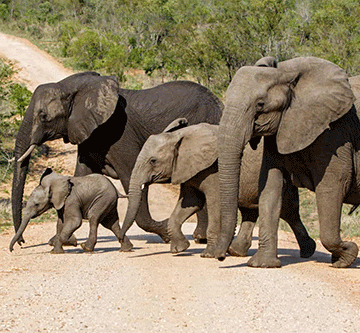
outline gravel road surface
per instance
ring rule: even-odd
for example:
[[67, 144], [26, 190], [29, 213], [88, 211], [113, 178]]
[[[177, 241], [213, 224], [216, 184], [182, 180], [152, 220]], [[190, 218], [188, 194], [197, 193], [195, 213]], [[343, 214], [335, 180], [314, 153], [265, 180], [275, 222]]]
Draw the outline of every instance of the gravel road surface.
[[[169, 254], [169, 244], [163, 244], [157, 235], [146, 234], [135, 225], [130, 229], [130, 237], [135, 249], [129, 253], [121, 253], [115, 237], [106, 229], [99, 227], [99, 237], [94, 254], [83, 253], [80, 248], [65, 248], [66, 254], [52, 256], [47, 242], [55, 231], [55, 222], [29, 225], [24, 235], [26, 243], [20, 248], [17, 244], [13, 253], [9, 253], [8, 246], [13, 234], [13, 229], [6, 230], [0, 236], [0, 332], [220, 332], [360, 332], [360, 258], [348, 269], [337, 270], [330, 267], [330, 256], [318, 241], [316, 254], [311, 259], [300, 259], [297, 244], [292, 233], [279, 232], [279, 256], [283, 265], [282, 269], [254, 269], [246, 266], [247, 258], [228, 257], [224, 262], [199, 257], [205, 245], [195, 244], [191, 237], [195, 224], [186, 222], [183, 229], [191, 243], [190, 249], [180, 255]], [[8, 36], [0, 33], [0, 55], [16, 62], [17, 68], [21, 70], [18, 76], [32, 91], [40, 83], [58, 81], [72, 72], [25, 40]], [[177, 192], [169, 186], [155, 185], [151, 187], [151, 212], [156, 219], [168, 217], [175, 204]], [[75, 146], [67, 146], [58, 141], [50, 145], [53, 151], [62, 152], [61, 157], [53, 154], [40, 167], [62, 163], [71, 173], [75, 164]], [[85, 223], [75, 234], [81, 242], [86, 238], [89, 224]], [[123, 218], [126, 207], [126, 200], [119, 200], [119, 212]], [[254, 254], [257, 246], [257, 234], [249, 254]]]

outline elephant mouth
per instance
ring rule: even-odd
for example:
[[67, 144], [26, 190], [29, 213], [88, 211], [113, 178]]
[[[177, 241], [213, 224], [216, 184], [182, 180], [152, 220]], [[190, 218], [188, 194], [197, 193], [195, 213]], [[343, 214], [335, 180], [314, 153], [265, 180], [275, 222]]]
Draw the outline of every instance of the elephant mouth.
[[165, 184], [171, 183], [171, 178], [169, 177], [165, 177], [161, 174], [157, 174], [159, 175], [152, 175], [151, 180], [148, 184], [156, 183]]

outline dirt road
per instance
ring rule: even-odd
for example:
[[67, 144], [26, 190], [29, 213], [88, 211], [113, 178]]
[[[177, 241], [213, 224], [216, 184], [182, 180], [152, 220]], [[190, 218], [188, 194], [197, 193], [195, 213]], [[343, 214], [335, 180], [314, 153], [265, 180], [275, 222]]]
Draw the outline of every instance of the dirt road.
[[[330, 256], [318, 242], [316, 254], [310, 259], [300, 259], [296, 243], [292, 234], [279, 232], [279, 256], [284, 266], [280, 269], [253, 269], [246, 266], [247, 258], [227, 258], [223, 263], [210, 259], [202, 259], [199, 255], [205, 245], [196, 244], [190, 239], [195, 223], [185, 223], [184, 231], [191, 241], [191, 247], [183, 254], [175, 255], [169, 254], [169, 244], [163, 244], [157, 236], [146, 234], [134, 225], [130, 230], [130, 238], [135, 247], [132, 253], [120, 253], [118, 244], [108, 231], [100, 226], [98, 243], [93, 254], [84, 253], [78, 248], [66, 248], [65, 255], [50, 255], [47, 241], [55, 232], [55, 223], [43, 223], [29, 226], [24, 235], [27, 242], [21, 249], [17, 244], [13, 253], [9, 253], [8, 246], [13, 234], [12, 229], [0, 234], [0, 332], [119, 332], [123, 330], [133, 332], [342, 332], [360, 332], [360, 258], [349, 269], [337, 270], [330, 267]], [[70, 72], [59, 65], [47, 55], [37, 64], [34, 59], [45, 54], [27, 42], [0, 34], [0, 54], [17, 62], [26, 83], [32, 83], [31, 89], [39, 83], [59, 80]], [[156, 219], [168, 217], [176, 201], [176, 192], [166, 186], [154, 185], [151, 189], [151, 211]], [[51, 145], [55, 152], [66, 152], [60, 156], [53, 153], [40, 167], [62, 163], [70, 173], [75, 163], [74, 146], [61, 146], [61, 142]], [[82, 241], [88, 233], [88, 226], [85, 222], [75, 235]], [[123, 218], [126, 207], [126, 201], [120, 201], [119, 210]], [[257, 235], [249, 254], [255, 253]], [[42, 78], [42, 68], [48, 68]]]

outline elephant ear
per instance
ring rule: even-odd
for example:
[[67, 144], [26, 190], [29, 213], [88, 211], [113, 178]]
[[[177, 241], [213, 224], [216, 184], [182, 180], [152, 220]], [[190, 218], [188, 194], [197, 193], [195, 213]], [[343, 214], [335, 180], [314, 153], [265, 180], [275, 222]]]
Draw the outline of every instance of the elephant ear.
[[218, 126], [202, 123], [203, 124], [193, 125], [183, 130], [181, 137], [177, 144], [171, 180], [172, 184], [180, 184], [185, 182], [193, 177], [201, 171], [211, 166], [218, 158], [217, 145], [217, 130]]
[[105, 77], [98, 75], [89, 75], [78, 78], [84, 81], [77, 89], [71, 102], [71, 113], [68, 122], [68, 135], [69, 141], [73, 144], [80, 144], [86, 140], [96, 128], [107, 121], [115, 111], [119, 107], [125, 108], [125, 101], [119, 94], [119, 89], [117, 81], [111, 77]]
[[259, 59], [255, 64], [255, 66], [260, 67], [270, 67], [277, 68], [277, 63], [276, 59], [270, 56], [269, 56]]
[[188, 122], [186, 118], [178, 118], [170, 123], [163, 131], [163, 133], [170, 132], [172, 132], [188, 126]]
[[66, 198], [68, 197], [71, 192], [73, 184], [72, 183], [69, 176], [61, 176], [54, 172], [46, 176], [42, 179], [41, 184], [46, 187], [49, 187], [50, 191], [50, 200], [56, 210], [60, 210], [64, 206]]
[[344, 70], [332, 63], [322, 59], [309, 57], [307, 58], [297, 58], [279, 63], [278, 68], [283, 74], [282, 82], [287, 82], [293, 90], [290, 106], [283, 113], [277, 135], [277, 141], [278, 151], [282, 154], [288, 154], [299, 151], [305, 148], [315, 141], [318, 136], [328, 128], [330, 123], [336, 121], [350, 110], [355, 99], [346, 74]]

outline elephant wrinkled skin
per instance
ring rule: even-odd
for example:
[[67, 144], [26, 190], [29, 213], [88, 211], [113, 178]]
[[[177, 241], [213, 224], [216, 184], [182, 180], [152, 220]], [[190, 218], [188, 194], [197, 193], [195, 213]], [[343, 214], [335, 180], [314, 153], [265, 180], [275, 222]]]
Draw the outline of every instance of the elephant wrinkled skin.
[[[223, 260], [232, 238], [236, 224], [237, 206], [238, 180], [244, 148], [249, 141], [255, 147], [259, 136], [264, 136], [264, 156], [259, 185], [259, 247], [257, 253], [249, 260], [248, 265], [254, 267], [280, 267], [281, 263], [277, 256], [277, 231], [283, 193], [284, 174], [290, 174], [293, 184], [299, 187], [304, 187], [315, 192], [320, 224], [320, 239], [326, 249], [332, 253], [332, 266], [337, 267], [348, 267], [357, 257], [358, 247], [355, 243], [342, 241], [340, 235], [341, 208], [343, 203], [360, 204], [360, 135], [359, 106], [352, 91], [358, 96], [355, 85], [351, 88], [346, 74], [342, 69], [330, 62], [312, 57], [297, 58], [276, 64], [273, 58], [268, 57], [258, 61], [255, 66], [246, 66], [239, 69], [229, 86], [226, 95], [226, 104], [219, 127], [219, 169], [222, 229], [216, 253], [218, 259]], [[351, 80], [356, 82], [357, 78]]]
[[[184, 221], [198, 211], [206, 204], [208, 212], [207, 247], [201, 255], [203, 257], [213, 257], [220, 230], [220, 211], [219, 186], [217, 160], [218, 156], [217, 141], [218, 125], [212, 125], [203, 123], [187, 127], [187, 119], [178, 119], [169, 125], [164, 132], [149, 137], [138, 156], [131, 177], [129, 191], [129, 204], [121, 233], [123, 237], [132, 224], [138, 211], [141, 198], [141, 191], [152, 183], [161, 182], [170, 182], [174, 184], [180, 184], [180, 196], [175, 208], [169, 219], [168, 230], [171, 242], [171, 253], [177, 253], [183, 251], [189, 247], [189, 242], [181, 231], [181, 227]], [[242, 224], [237, 238], [232, 242], [229, 251], [231, 255], [245, 256], [251, 245], [252, 234], [254, 226], [258, 216], [258, 184], [263, 148], [261, 143], [255, 152], [248, 146], [245, 150], [243, 162], [241, 167], [240, 190], [238, 197], [238, 205], [242, 215]], [[297, 188], [287, 179], [284, 188], [284, 202], [281, 216], [289, 223], [295, 234], [300, 246], [302, 257], [309, 257], [314, 253], [316, 244], [308, 235], [300, 219], [299, 212], [299, 200]]]
[[[117, 209], [117, 201], [118, 197], [122, 197], [111, 182], [104, 176], [97, 174], [93, 174], [82, 177], [72, 177], [60, 175], [47, 168], [40, 179], [40, 184], [35, 188], [31, 194], [24, 210], [23, 218], [20, 226], [12, 240], [9, 247], [11, 252], [15, 243], [21, 238], [24, 231], [30, 220], [42, 214], [52, 207], [56, 209], [61, 223], [52, 241], [53, 249], [50, 253], [63, 253], [63, 245], [70, 243], [75, 246], [77, 245], [76, 239], [71, 240], [74, 231], [78, 229], [82, 223], [82, 219], [88, 219], [90, 228], [88, 240], [80, 245], [85, 251], [92, 252], [97, 241], [97, 229], [100, 224], [112, 231], [120, 242], [120, 230], [119, 219]], [[132, 247], [131, 243], [126, 237], [121, 243], [121, 249], [124, 251], [130, 251]]]
[[[140, 90], [128, 90], [119, 88], [118, 81], [113, 77], [101, 76], [93, 71], [70, 76], [61, 81], [38, 86], [33, 95], [16, 139], [15, 150], [15, 161], [12, 191], [12, 206], [15, 231], [19, 228], [21, 221], [22, 197], [32, 149], [47, 141], [60, 138], [78, 146], [78, 152], [75, 176], [82, 176], [92, 173], [99, 173], [121, 180], [124, 190], [128, 191], [130, 175], [137, 156], [149, 135], [159, 133], [172, 121], [180, 117], [186, 117], [192, 125], [201, 122], [219, 124], [223, 106], [220, 100], [206, 88], [196, 83], [185, 81], [169, 82], [150, 89]], [[135, 221], [145, 230], [159, 234], [167, 242], [166, 221], [159, 222], [152, 220], [148, 209], [147, 194], [145, 190], [140, 210]], [[200, 220], [206, 220], [205, 213], [199, 214]]]

